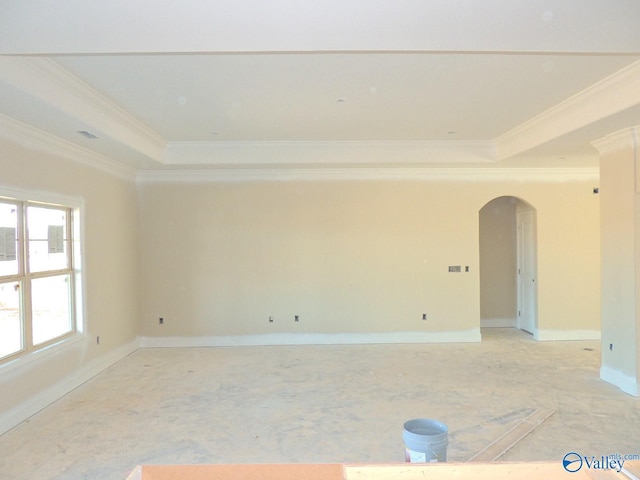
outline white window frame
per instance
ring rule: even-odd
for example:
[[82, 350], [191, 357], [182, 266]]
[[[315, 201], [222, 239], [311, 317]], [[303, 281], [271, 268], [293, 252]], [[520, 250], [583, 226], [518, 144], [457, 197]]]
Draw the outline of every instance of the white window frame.
[[[85, 329], [83, 304], [82, 243], [81, 215], [84, 210], [82, 199], [60, 195], [9, 189], [0, 187], [0, 202], [16, 204], [18, 208], [18, 274], [0, 277], [1, 283], [21, 281], [26, 292], [22, 292], [21, 323], [23, 337], [21, 350], [0, 358], [0, 369], [4, 370], [8, 367], [20, 365], [63, 348], [80, 340]], [[67, 211], [66, 226], [69, 237], [67, 269], [49, 270], [42, 272], [29, 272], [27, 264], [26, 210], [28, 206], [61, 209]], [[70, 307], [71, 327], [70, 331], [37, 345], [32, 345], [31, 306], [27, 303], [30, 297], [28, 285], [32, 279], [59, 275], [68, 274], [70, 279]]]

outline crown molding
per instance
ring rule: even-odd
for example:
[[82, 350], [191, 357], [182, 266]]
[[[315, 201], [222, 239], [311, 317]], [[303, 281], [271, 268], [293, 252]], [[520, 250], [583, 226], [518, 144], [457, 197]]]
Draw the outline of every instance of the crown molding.
[[448, 141], [245, 141], [168, 142], [153, 130], [50, 59], [38, 57], [0, 56], [0, 79], [53, 108], [68, 115], [120, 145], [125, 146], [160, 164], [180, 166], [247, 167], [251, 169], [263, 166], [280, 168], [286, 165], [295, 168], [301, 166], [335, 166], [384, 165], [388, 166], [442, 164], [489, 164], [511, 157], [634, 105], [640, 104], [640, 61], [634, 63], [493, 140], [464, 142]]
[[131, 181], [135, 178], [137, 169], [115, 161], [107, 157], [62, 139], [6, 116], [0, 114], [0, 137], [26, 148], [65, 158], [80, 164], [88, 166], [117, 177]]
[[162, 163], [166, 140], [156, 132], [50, 59], [41, 57], [26, 57], [0, 56], [0, 78], [14, 87], [87, 125], [97, 133], [104, 135], [141, 153], [147, 157]]
[[137, 180], [139, 184], [173, 183], [244, 182], [281, 181], [338, 181], [361, 180], [386, 181], [484, 181], [491, 182], [520, 181], [543, 182], [592, 181], [599, 180], [599, 168], [510, 168], [488, 167], [426, 167], [422, 166], [406, 167], [327, 167], [305, 168], [286, 166], [274, 168], [235, 168], [142, 170], [138, 173]]
[[392, 163], [397, 165], [406, 164], [443, 163], [489, 163], [495, 161], [495, 151], [491, 141], [361, 141], [210, 141], [206, 142], [168, 142], [164, 162], [168, 165], [253, 165], [280, 165], [287, 164], [302, 165], [373, 164]]
[[495, 139], [496, 157], [498, 161], [506, 159], [614, 114], [640, 103], [640, 62], [639, 60], [549, 109], [517, 127]]
[[[524, 181], [545, 182], [590, 181], [599, 179], [599, 168], [517, 168], [501, 167], [491, 163], [475, 167], [461, 166], [457, 167], [427, 166], [423, 163], [399, 166], [364, 163], [363, 159], [358, 163], [345, 164], [334, 160], [334, 164], [271, 164], [267, 162], [258, 165], [246, 163], [231, 167], [227, 164], [219, 166], [196, 168], [184, 165], [157, 169], [139, 170], [35, 128], [4, 115], [0, 114], [0, 137], [27, 148], [62, 157], [130, 181], [136, 179], [140, 184], [159, 183], [242, 182], [265, 181], [335, 181], [339, 180], [436, 181]], [[411, 144], [417, 149], [424, 148], [427, 144], [432, 147], [438, 142], [352, 142], [332, 142], [330, 146], [322, 143], [330, 149], [341, 148], [347, 145], [353, 149], [393, 149], [396, 153]], [[316, 148], [319, 142], [263, 142], [262, 148], [280, 147], [284, 144], [295, 150]], [[243, 144], [227, 145], [227, 147], [243, 149]], [[451, 142], [441, 142], [443, 147], [451, 148]]]
[[602, 154], [610, 153], [614, 151], [626, 148], [634, 149], [640, 146], [640, 126], [636, 126], [634, 127], [626, 128], [610, 134], [604, 137], [591, 142], [594, 147]]
[[620, 153], [624, 156], [633, 159], [634, 171], [634, 190], [636, 194], [640, 193], [640, 170], [636, 167], [640, 161], [640, 154], [639, 150], [640, 144], [640, 126], [626, 128], [613, 133], [591, 143], [600, 153], [601, 164], [605, 165], [609, 159], [608, 155]]

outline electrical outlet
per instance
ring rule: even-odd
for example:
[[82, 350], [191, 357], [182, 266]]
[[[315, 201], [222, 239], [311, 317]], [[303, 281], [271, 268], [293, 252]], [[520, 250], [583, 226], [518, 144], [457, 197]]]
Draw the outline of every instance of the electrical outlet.
[[295, 315], [294, 317], [294, 321], [297, 322], [299, 322], [299, 315]]
[[422, 320], [427, 320], [427, 315], [428, 314], [424, 313], [422, 315]]
[[163, 317], [159, 317], [159, 319], [158, 323], [161, 325], [165, 324], [164, 323], [164, 319]]

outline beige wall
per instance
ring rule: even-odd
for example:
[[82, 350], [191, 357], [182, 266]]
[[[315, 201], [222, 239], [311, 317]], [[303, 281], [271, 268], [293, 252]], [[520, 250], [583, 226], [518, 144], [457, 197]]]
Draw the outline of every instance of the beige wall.
[[[145, 336], [222, 336], [294, 333], [460, 332], [479, 328], [480, 323], [479, 258], [479, 210], [497, 196], [510, 195], [522, 198], [537, 209], [538, 273], [538, 325], [548, 338], [566, 338], [566, 331], [599, 332], [599, 204], [592, 179], [583, 181], [368, 181], [228, 183], [205, 183], [147, 184], [140, 187], [141, 271], [145, 280], [141, 286], [141, 334]], [[470, 273], [447, 273], [448, 265], [470, 266]], [[295, 314], [301, 315], [299, 324], [292, 322]], [[420, 319], [423, 312], [429, 314], [426, 323]], [[163, 326], [157, 325], [160, 315], [166, 320]], [[273, 325], [267, 322], [269, 314], [275, 317]]]
[[638, 321], [640, 309], [638, 275], [640, 271], [640, 246], [638, 233], [639, 227], [640, 197], [636, 191], [638, 154], [630, 133], [626, 142], [601, 152], [602, 220], [602, 345], [602, 365], [601, 376], [628, 392], [638, 396], [640, 381], [640, 360], [637, 355], [640, 344], [640, 327]]
[[479, 240], [480, 244], [480, 270], [481, 320], [488, 325], [495, 324], [503, 325], [508, 324], [515, 326], [517, 310], [517, 283], [516, 279], [517, 263], [517, 252], [516, 245], [517, 239], [516, 208], [518, 201], [515, 197], [500, 197], [491, 201], [480, 210]]
[[[137, 336], [138, 303], [137, 266], [137, 215], [135, 182], [115, 177], [99, 170], [87, 167], [34, 150], [29, 150], [0, 140], [0, 189], [17, 189], [38, 195], [71, 197], [83, 203], [82, 227], [84, 234], [84, 335], [67, 347], [38, 355], [35, 361], [19, 364], [0, 366], [0, 414], [24, 407], [28, 413], [28, 401], [48, 389], [57, 389], [63, 384], [69, 387], [74, 385], [74, 378], [81, 369], [87, 375], [89, 365], [100, 365], [100, 359], [108, 357], [134, 341]], [[95, 343], [98, 335], [102, 338], [99, 346]]]
[[[240, 335], [285, 332], [378, 332], [423, 330], [459, 330], [468, 328], [467, 317], [477, 315], [477, 251], [464, 249], [465, 241], [477, 227], [477, 215], [470, 211], [462, 216], [444, 216], [436, 194], [445, 194], [446, 186], [427, 186], [417, 183], [278, 182], [272, 183], [148, 186], [141, 191], [142, 271], [149, 279], [143, 286], [143, 335]], [[448, 264], [474, 265], [471, 274], [447, 274]], [[466, 300], [452, 302], [441, 291], [456, 291]], [[156, 317], [164, 316], [166, 324], [159, 329]], [[427, 323], [421, 320], [423, 311], [431, 318]], [[295, 314], [300, 315], [300, 324], [292, 322]], [[273, 325], [267, 322], [269, 315], [275, 316]]]
[[[0, 426], [43, 405], [42, 400], [59, 395], [137, 346], [138, 334], [148, 338], [320, 334], [389, 335], [397, 333], [454, 335], [458, 332], [477, 332], [480, 325], [479, 210], [497, 196], [516, 196], [532, 204], [537, 212], [539, 327], [549, 337], [600, 330], [599, 198], [591, 194], [594, 180], [496, 180], [468, 178], [409, 181], [300, 181], [143, 183], [136, 187], [134, 181], [48, 154], [0, 141], [0, 188], [72, 197], [83, 204], [84, 329], [78, 341], [28, 362], [0, 367]], [[470, 273], [448, 273], [448, 265], [470, 266]], [[165, 325], [157, 325], [159, 316], [165, 317]]]

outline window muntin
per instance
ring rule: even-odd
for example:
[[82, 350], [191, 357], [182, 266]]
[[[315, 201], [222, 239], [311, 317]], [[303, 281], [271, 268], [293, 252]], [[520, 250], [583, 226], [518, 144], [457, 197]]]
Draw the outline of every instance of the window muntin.
[[27, 206], [28, 261], [28, 272], [39, 272], [65, 269], [69, 266], [68, 249], [69, 240], [67, 224], [67, 213], [65, 209], [34, 206]]
[[18, 237], [17, 239], [19, 213], [17, 204], [7, 203], [0, 203], [0, 277], [10, 275], [16, 275], [19, 273], [18, 268]]
[[0, 361], [41, 348], [73, 334], [76, 330], [75, 299], [75, 276], [73, 258], [73, 209], [63, 206], [0, 198], [0, 235], [4, 235], [4, 242], [0, 239]]

